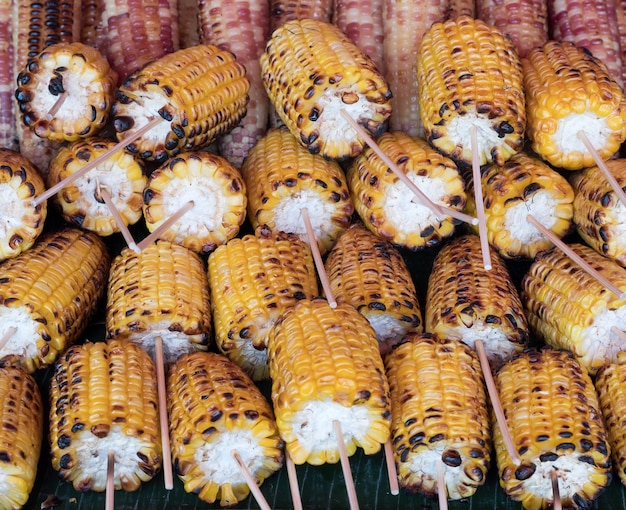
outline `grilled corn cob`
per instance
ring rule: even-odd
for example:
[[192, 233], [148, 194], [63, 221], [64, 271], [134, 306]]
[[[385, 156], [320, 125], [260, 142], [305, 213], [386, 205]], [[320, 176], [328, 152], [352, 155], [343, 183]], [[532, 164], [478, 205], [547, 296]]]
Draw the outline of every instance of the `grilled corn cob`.
[[71, 482], [77, 491], [105, 491], [108, 452], [112, 450], [115, 454], [114, 488], [129, 491], [137, 490], [143, 482], [151, 480], [161, 467], [161, 439], [158, 421], [158, 405], [156, 372], [154, 364], [146, 352], [133, 343], [125, 340], [112, 340], [107, 343], [99, 342], [73, 346], [57, 361], [50, 386], [50, 429], [49, 442], [52, 466], [64, 481]]
[[207, 350], [212, 332], [208, 282], [203, 261], [198, 255], [182, 246], [162, 240], [148, 246], [138, 254], [126, 247], [113, 260], [109, 276], [106, 312], [106, 322], [107, 338], [126, 336], [154, 356], [154, 338], [159, 335], [163, 341], [164, 359], [169, 362], [174, 361], [182, 353], [198, 349]]
[[16, 105], [14, 97], [15, 88], [14, 79], [14, 46], [13, 37], [14, 29], [12, 4], [14, 0], [0, 0], [0, 149], [19, 150], [19, 145], [16, 130]]
[[32, 248], [16, 257], [0, 263], [0, 339], [13, 327], [18, 329], [0, 351], [0, 357], [21, 362], [29, 373], [39, 367], [54, 362], [58, 356], [81, 335], [99, 304], [99, 300], [103, 293], [109, 268], [110, 257], [106, 247], [100, 238], [93, 233], [71, 228], [65, 228], [58, 231], [42, 234]]
[[24, 157], [17, 152], [7, 149], [0, 149], [0, 195], [2, 199], [2, 206], [0, 210], [0, 261], [14, 257], [31, 248], [43, 229], [45, 220], [47, 216], [47, 206], [45, 202], [36, 206], [31, 205], [32, 200], [44, 192], [45, 188], [43, 181], [35, 167]]
[[391, 113], [391, 92], [383, 77], [376, 69], [372, 61], [345, 35], [336, 27], [329, 23], [308, 19], [290, 21], [274, 31], [260, 59], [264, 86], [272, 103], [282, 120], [298, 140], [314, 154], [320, 154], [327, 158], [340, 160], [356, 156], [362, 151], [365, 142], [340, 114], [343, 109], [366, 130], [375, 137], [383, 132], [385, 121]]
[[601, 417], [598, 399], [591, 380], [585, 371], [569, 352], [545, 348], [538, 351], [530, 350], [517, 355], [496, 374], [495, 381], [513, 443], [522, 463], [517, 464], [510, 459], [500, 428], [494, 424], [493, 433], [500, 483], [509, 497], [522, 503], [523, 507], [531, 510], [552, 508], [553, 496], [551, 473], [556, 472], [562, 508], [589, 508], [590, 504], [609, 483], [611, 478], [611, 463], [606, 431]]
[[492, 368], [496, 368], [503, 363], [504, 359], [524, 348], [529, 338], [528, 328], [521, 301], [507, 268], [502, 259], [493, 251], [492, 255], [492, 270], [485, 271], [482, 260], [479, 237], [474, 235], [465, 235], [454, 239], [444, 246], [436, 256], [428, 282], [425, 318], [425, 331], [461, 340], [473, 347], [476, 339], [484, 341], [486, 352]]
[[35, 481], [43, 436], [43, 425], [44, 411], [40, 391], [34, 379], [19, 367], [1, 367], [0, 372], [0, 494], [0, 508], [9, 510], [23, 507], [27, 502]]
[[168, 402], [172, 453], [177, 474], [183, 482], [186, 491], [196, 493], [202, 501], [212, 503], [218, 499], [223, 506], [235, 504], [248, 496], [249, 488], [233, 459], [232, 452], [237, 452], [257, 483], [261, 483], [282, 466], [283, 460], [282, 444], [270, 404], [250, 379], [238, 366], [219, 354], [198, 352], [182, 356], [176, 364], [170, 368], [168, 380]]
[[437, 493], [437, 464], [442, 462], [447, 499], [459, 499], [469, 497], [486, 481], [491, 452], [490, 422], [480, 363], [475, 352], [462, 342], [431, 334], [414, 333], [409, 334], [385, 358], [386, 372], [390, 387], [392, 416], [392, 443], [398, 469], [400, 485], [412, 492], [418, 491], [432, 496]]
[[345, 302], [355, 307], [368, 321], [375, 330], [380, 349], [383, 354], [411, 331], [421, 333], [423, 328], [421, 311], [412, 277], [406, 264], [399, 251], [392, 245], [369, 231], [361, 224], [355, 223], [342, 234], [326, 259], [325, 266], [333, 296], [338, 303]]
[[353, 210], [345, 177], [339, 165], [320, 156], [311, 154], [301, 146], [292, 134], [285, 128], [272, 128], [257, 144], [250, 152], [242, 168], [242, 174], [246, 184], [248, 203], [248, 217], [254, 228], [264, 226], [275, 232], [283, 231], [296, 234], [308, 242], [305, 225], [301, 211], [303, 207], [307, 208], [313, 229], [321, 252], [326, 253], [333, 245], [337, 237], [349, 226]]
[[354, 454], [357, 447], [363, 448], [365, 454], [375, 454], [389, 438], [390, 424], [389, 390], [375, 333], [367, 320], [349, 304], [339, 304], [333, 310], [325, 299], [317, 298], [312, 300], [302, 300], [283, 314], [270, 331], [268, 339], [268, 357], [272, 386], [272, 400], [279, 430], [288, 452], [295, 464], [311, 464], [336, 463], [339, 459], [339, 452], [333, 426], [335, 420], [340, 423], [348, 456]]
[[249, 83], [245, 76], [245, 69], [235, 58], [233, 54], [212, 45], [197, 45], [167, 55], [145, 66], [128, 77], [116, 92], [116, 100], [113, 107], [114, 125], [118, 140], [130, 135], [153, 119], [159, 116], [165, 120], [128, 146], [127, 150], [138, 154], [143, 158], [160, 162], [181, 152], [200, 149], [209, 145], [215, 138], [236, 126], [246, 113], [247, 96]]
[[[367, 148], [348, 166], [347, 177], [351, 196], [356, 210], [364, 224], [377, 235], [397, 245], [411, 249], [435, 246], [455, 232], [455, 221], [449, 216], [440, 217], [415, 197], [413, 193], [388, 167], [371, 148]], [[436, 204], [440, 204], [462, 211], [466, 201], [464, 181], [453, 161], [437, 152], [423, 139], [410, 137], [399, 131], [384, 134], [376, 141], [380, 147], [398, 166], [417, 187]]]
[[267, 364], [267, 332], [284, 311], [302, 299], [311, 299], [319, 295], [315, 269], [310, 247], [293, 234], [274, 234], [261, 227], [255, 234], [233, 239], [210, 254], [208, 260], [208, 273], [211, 292], [211, 301], [216, 343], [221, 352], [243, 369], [254, 381], [269, 379], [269, 370]]
[[[574, 190], [564, 177], [537, 158], [519, 152], [501, 166], [491, 164], [481, 172], [481, 181], [488, 239], [490, 244], [504, 259], [533, 259], [538, 252], [552, 248], [553, 244], [525, 219], [530, 214], [559, 238], [564, 236], [571, 230], [574, 211]], [[474, 196], [473, 181], [469, 179], [467, 213], [476, 215]], [[473, 228], [478, 233], [478, 225]]]
[[594, 160], [577, 134], [582, 131], [602, 158], [607, 159], [615, 154], [626, 137], [626, 101], [618, 83], [610, 77], [605, 66], [586, 50], [568, 42], [549, 41], [542, 46], [532, 49], [523, 61], [525, 91], [528, 120], [527, 133], [533, 151], [553, 166], [568, 170], [577, 170], [595, 165]]
[[500, 165], [523, 148], [526, 119], [521, 63], [514, 45], [500, 30], [477, 19], [461, 16], [453, 20], [433, 24], [423, 37], [418, 53], [417, 62], [418, 89], [420, 101], [419, 106], [426, 139], [436, 148], [453, 159], [472, 164], [471, 135], [472, 128], [476, 128], [479, 160], [481, 165], [493, 162]]
[[[626, 318], [626, 301], [616, 296], [558, 249], [550, 252], [539, 254], [523, 278], [520, 293], [529, 323], [536, 336], [552, 346], [572, 351], [576, 358], [592, 375], [606, 362], [613, 361], [618, 351], [626, 350], [626, 344], [610, 330], [613, 326], [623, 331]], [[585, 245], [574, 243], [569, 247], [617, 287], [626, 290], [626, 270]]]
[[185, 204], [192, 202], [194, 207], [187, 212], [162, 234], [161, 238], [180, 244], [196, 252], [205, 254], [237, 235], [245, 219], [247, 202], [246, 187], [240, 173], [225, 159], [209, 152], [188, 152], [167, 161], [159, 168], [151, 174], [143, 194], [144, 198], [143, 212], [148, 230], [152, 232]]

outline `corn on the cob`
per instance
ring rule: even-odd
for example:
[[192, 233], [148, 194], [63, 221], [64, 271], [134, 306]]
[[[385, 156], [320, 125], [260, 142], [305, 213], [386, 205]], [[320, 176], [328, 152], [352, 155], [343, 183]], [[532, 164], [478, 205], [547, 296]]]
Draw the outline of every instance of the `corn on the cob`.
[[471, 129], [476, 129], [480, 165], [493, 162], [500, 165], [523, 148], [526, 119], [521, 63], [514, 45], [500, 30], [477, 19], [462, 16], [454, 20], [433, 24], [423, 37], [418, 53], [417, 68], [421, 116], [426, 139], [439, 150], [456, 160], [472, 164]]
[[128, 146], [127, 150], [137, 153], [143, 158], [160, 162], [181, 152], [200, 149], [207, 146], [219, 135], [231, 130], [245, 116], [249, 83], [245, 76], [245, 68], [235, 60], [234, 54], [211, 45], [197, 45], [167, 55], [145, 66], [128, 77], [116, 92], [116, 101], [113, 107], [114, 125], [119, 141], [158, 116], [165, 120]]
[[383, 72], [383, 44], [384, 40], [383, 11], [384, 0], [335, 0], [332, 18], [332, 22], [343, 32], [372, 60], [379, 71]]
[[220, 351], [239, 366], [255, 381], [269, 379], [266, 348], [268, 331], [281, 314], [302, 299], [311, 299], [319, 295], [317, 279], [311, 251], [308, 245], [293, 234], [274, 234], [261, 227], [255, 234], [233, 239], [210, 254], [208, 260], [208, 274], [211, 293], [211, 302], [216, 344]]
[[110, 256], [102, 240], [93, 233], [71, 228], [64, 228], [58, 231], [42, 234], [32, 248], [16, 257], [0, 263], [0, 339], [14, 326], [18, 329], [0, 351], [0, 357], [21, 362], [29, 373], [41, 366], [54, 362], [58, 356], [81, 335], [99, 304], [99, 300], [104, 291], [109, 268]]
[[[347, 177], [353, 204], [364, 224], [377, 235], [397, 245], [412, 249], [435, 246], [455, 232], [455, 221], [449, 216], [440, 217], [416, 198], [412, 191], [397, 177], [371, 148], [367, 148], [348, 166]], [[436, 204], [440, 204], [458, 210], [463, 210], [466, 200], [464, 180], [452, 160], [443, 156], [422, 139], [410, 137], [399, 131], [382, 134], [377, 141], [380, 147], [398, 166], [417, 187]]]
[[421, 311], [414, 284], [407, 265], [399, 251], [390, 243], [380, 238], [359, 223], [355, 223], [341, 235], [325, 261], [325, 268], [333, 296], [338, 303], [347, 303], [353, 306], [364, 316], [375, 330], [380, 349], [383, 354], [389, 350], [411, 331], [421, 333], [423, 328]]
[[622, 74], [621, 79], [622, 84], [626, 83], [626, 0], [616, 0], [616, 13], [618, 29], [620, 53], [619, 57], [621, 61]]
[[31, 205], [32, 200], [45, 191], [44, 182], [35, 167], [24, 157], [17, 152], [7, 149], [0, 148], [0, 194], [2, 205], [0, 212], [0, 261], [16, 256], [32, 247], [34, 243], [43, 230], [45, 220], [47, 216], [47, 206], [45, 202], [35, 206]]
[[483, 340], [488, 358], [493, 368], [497, 368], [508, 357], [514, 353], [523, 350], [529, 339], [528, 327], [521, 301], [507, 268], [502, 259], [492, 250], [492, 270], [484, 270], [479, 237], [475, 235], [465, 235], [454, 239], [444, 246], [436, 256], [428, 282], [425, 316], [425, 331], [461, 340], [473, 347], [476, 339]]
[[412, 492], [418, 491], [430, 495], [438, 494], [437, 479], [437, 464], [441, 463], [444, 470], [445, 488], [448, 499], [459, 499], [469, 497], [486, 481], [491, 452], [490, 422], [480, 363], [477, 354], [464, 343], [437, 335], [410, 333], [385, 358], [385, 366], [390, 388], [392, 416], [392, 442], [401, 486]]
[[[576, 358], [592, 375], [606, 362], [614, 360], [618, 351], [626, 350], [626, 344], [611, 331], [612, 326], [622, 330], [626, 319], [626, 301], [616, 296], [574, 262], [559, 249], [539, 254], [523, 278], [520, 293], [529, 323], [536, 336], [552, 346], [572, 351]], [[569, 247], [617, 287], [626, 290], [626, 270], [585, 245], [574, 243]]]
[[349, 225], [354, 208], [350, 199], [348, 187], [341, 167], [335, 162], [326, 160], [321, 156], [312, 154], [302, 147], [291, 133], [285, 127], [270, 129], [251, 151], [242, 168], [242, 174], [246, 184], [248, 203], [248, 218], [254, 228], [265, 226], [275, 233], [281, 231], [297, 234], [301, 238], [308, 242], [306, 230], [301, 210], [303, 206], [307, 208], [313, 229], [320, 251], [324, 254], [332, 247], [336, 239]]
[[27, 502], [35, 481], [43, 436], [44, 410], [40, 391], [34, 379], [19, 367], [0, 367], [0, 508], [10, 510], [23, 507]]
[[579, 131], [583, 132], [603, 159], [607, 159], [615, 154], [626, 137], [626, 101], [619, 85], [608, 73], [606, 67], [586, 50], [569, 42], [548, 41], [544, 46], [533, 48], [523, 60], [524, 80], [528, 120], [527, 133], [533, 151], [553, 166], [568, 170], [577, 170], [595, 165], [594, 160], [578, 136]]
[[[537, 158], [519, 152], [501, 166], [491, 164], [481, 172], [481, 180], [488, 241], [501, 257], [508, 259], [533, 259], [538, 252], [549, 249], [554, 245], [543, 234], [527, 221], [526, 216], [530, 214], [558, 237], [562, 238], [571, 230], [574, 211], [574, 190], [564, 177]], [[468, 188], [468, 196], [467, 213], [476, 215], [473, 184], [471, 179]], [[473, 229], [478, 233], [478, 225]]]
[[137, 253], [126, 247], [112, 261], [108, 284], [106, 315], [107, 338], [125, 336], [139, 344], [150, 354], [154, 355], [154, 337], [162, 337], [164, 358], [167, 362], [174, 361], [182, 353], [198, 349], [207, 350], [212, 331], [208, 281], [203, 260], [195, 253], [182, 246], [166, 241], [157, 241]]
[[168, 403], [170, 422], [171, 445], [174, 463], [178, 475], [183, 482], [186, 491], [196, 493], [202, 501], [212, 503], [218, 499], [223, 506], [235, 504], [248, 496], [249, 488], [232, 455], [235, 450], [252, 475], [256, 483], [260, 484], [283, 465], [282, 444], [270, 404], [251, 380], [239, 367], [220, 354], [199, 352], [182, 356], [176, 364], [170, 368], [168, 380]]
[[534, 510], [551, 508], [553, 503], [552, 472], [556, 473], [562, 508], [590, 508], [590, 504], [609, 483], [611, 478], [611, 463], [606, 431], [602, 420], [597, 396], [591, 379], [570, 352], [546, 348], [539, 351], [530, 350], [516, 356], [496, 374], [495, 381], [513, 443], [521, 460], [521, 464], [513, 463], [505, 446], [500, 428], [494, 424], [493, 435], [501, 486], [512, 499], [520, 501], [525, 509]]
[[333, 310], [325, 299], [318, 298], [311, 300], [303, 300], [285, 312], [270, 330], [268, 341], [268, 357], [272, 386], [272, 399], [279, 431], [289, 453], [295, 464], [309, 463], [314, 465], [339, 462], [339, 452], [333, 426], [335, 420], [340, 423], [347, 452], [351, 456], [359, 446], [368, 454], [376, 453], [389, 438], [391, 417], [388, 385], [375, 333], [367, 321], [351, 304], [339, 304]]
[[314, 154], [320, 154], [327, 158], [340, 160], [356, 156], [362, 151], [365, 142], [340, 114], [343, 109], [367, 131], [375, 136], [381, 134], [385, 127], [384, 123], [391, 113], [391, 92], [383, 77], [376, 69], [372, 61], [345, 35], [336, 27], [327, 22], [305, 19], [291, 21], [274, 31], [260, 60], [264, 85], [272, 103], [282, 120], [298, 140]]
[[161, 467], [161, 439], [158, 421], [158, 403], [156, 373], [155, 367], [148, 354], [135, 344], [126, 340], [113, 340], [72, 346], [57, 362], [50, 385], [50, 423], [49, 442], [52, 466], [64, 481], [71, 482], [77, 491], [105, 491], [108, 452], [113, 451], [115, 455], [114, 488], [129, 491], [137, 490], [143, 482], [151, 480]]
[[293, 20], [312, 19], [326, 22], [330, 22], [332, 17], [334, 0], [270, 0], [270, 31], [272, 32], [278, 28], [283, 26], [286, 22]]
[[0, 0], [0, 148], [15, 150], [19, 150], [19, 145], [16, 130], [16, 104], [14, 98], [15, 85], [14, 80], [14, 49], [13, 34], [14, 32], [12, 0]]
[[[105, 2], [101, 0], [83, 0], [82, 3], [80, 27], [80, 42], [102, 51], [106, 44], [104, 43], [105, 33], [105, 29], [102, 18], [105, 6]], [[117, 85], [117, 81], [114, 83]]]
[[237, 235], [245, 219], [247, 202], [246, 187], [240, 173], [225, 159], [209, 152], [187, 152], [169, 160], [151, 174], [144, 192], [144, 205], [143, 210], [147, 228], [151, 232], [188, 202], [193, 202], [193, 208], [180, 218], [167, 230], [162, 234], [160, 238], [180, 244], [196, 252], [205, 254]]

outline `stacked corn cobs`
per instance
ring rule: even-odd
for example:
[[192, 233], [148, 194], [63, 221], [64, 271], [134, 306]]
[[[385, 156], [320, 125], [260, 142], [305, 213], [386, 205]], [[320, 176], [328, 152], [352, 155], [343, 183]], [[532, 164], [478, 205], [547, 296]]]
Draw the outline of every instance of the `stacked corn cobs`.
[[[461, 297], [439, 312], [447, 317], [425, 334], [440, 334], [448, 322], [462, 328], [478, 325], [480, 337], [489, 342], [490, 328], [516, 319], [502, 307], [502, 289], [518, 289], [530, 322], [529, 345], [548, 343], [574, 354], [596, 381], [617, 479], [625, 480], [626, 403], [622, 331], [626, 328], [626, 303], [586, 277], [568, 258], [522, 248], [540, 243], [524, 216], [530, 210], [550, 226], [625, 291], [626, 209], [585, 148], [579, 132], [588, 136], [622, 187], [626, 187], [626, 166], [619, 149], [626, 136], [626, 109], [621, 88], [626, 70], [626, 6], [619, 0], [500, 0], [315, 2], [248, 1], [90, 2], [0, 0], [0, 148], [21, 152], [21, 159], [0, 150], [0, 247], [0, 382], [0, 508], [35, 507], [45, 498], [34, 485], [37, 465], [51, 474], [40, 394], [48, 395], [51, 366], [70, 357], [72, 345], [103, 338], [109, 260], [120, 253], [124, 241], [119, 233], [89, 232], [85, 209], [63, 218], [59, 209], [31, 204], [48, 178], [49, 163], [62, 150], [69, 154], [63, 169], [90, 157], [31, 133], [24, 111], [38, 105], [60, 119], [90, 97], [76, 92], [99, 73], [85, 71], [88, 52], [44, 70], [38, 57], [47, 46], [81, 43], [96, 48], [108, 62], [116, 94], [88, 107], [93, 125], [76, 124], [81, 133], [116, 141], [153, 117], [163, 119], [153, 132], [130, 144], [124, 154], [147, 178], [159, 165], [184, 183], [179, 205], [217, 203], [227, 195], [266, 197], [308, 208], [318, 239], [333, 239], [334, 246], [322, 244], [322, 256], [344, 262], [334, 269], [336, 298], [393, 331], [396, 323], [412, 325], [396, 338], [385, 338], [386, 366], [391, 366], [430, 320], [426, 291], [477, 279], [461, 270], [481, 252], [457, 252], [442, 281], [429, 282], [430, 269], [441, 248], [469, 231], [449, 217], [433, 217], [344, 120], [346, 111], [376, 140], [386, 131], [385, 148], [404, 174], [447, 207], [476, 211], [470, 195], [476, 187], [467, 176], [469, 138], [454, 139], [463, 129], [463, 118], [480, 119], [483, 175], [490, 236], [511, 273], [472, 300], [470, 284], [446, 294]], [[280, 233], [250, 217], [231, 238], [209, 243], [214, 253], [180, 255], [167, 285], [149, 278], [126, 283], [145, 303], [166, 302], [157, 309], [115, 311], [128, 317], [134, 314], [182, 340], [189, 349], [221, 351], [254, 376], [268, 369], [248, 367], [267, 358], [267, 337], [286, 311], [319, 293], [300, 212], [277, 205], [271, 215], [288, 215], [294, 230]], [[406, 464], [409, 453], [424, 454], [424, 441], [405, 437], [397, 440], [408, 505], [415, 506], [413, 490], [433, 495], [434, 480], [423, 466]], [[585, 423], [547, 441], [515, 428], [532, 451], [554, 442], [580, 454], [579, 463], [591, 465], [601, 446], [584, 438]], [[174, 170], [186, 153], [218, 150], [231, 167], [212, 169], [216, 179], [187, 182]], [[192, 307], [171, 298], [168, 288], [197, 281], [201, 266], [211, 293], [201, 292]], [[95, 178], [85, 189], [76, 184], [55, 202], [90, 200], [92, 210], [106, 210]], [[201, 327], [194, 342], [185, 336], [195, 309], [221, 314], [218, 327]], [[420, 359], [420, 378], [410, 373], [403, 382], [441, 376], [438, 366], [450, 365], [449, 350], [441, 349], [437, 364]], [[167, 238], [183, 237], [193, 246], [207, 226], [193, 222]], [[406, 419], [406, 429], [420, 429], [419, 418], [456, 412], [431, 406]], [[538, 390], [542, 427], [549, 428], [551, 388]], [[572, 498], [574, 507], [589, 505], [605, 484], [594, 479], [586, 493]], [[446, 479], [460, 495], [472, 493], [483, 472], [474, 472], [472, 485], [458, 486], [458, 474]], [[237, 173], [242, 169], [267, 176], [246, 191]], [[263, 169], [245, 167], [247, 153], [264, 146]], [[514, 498], [540, 506], [550, 504], [551, 492], [538, 504], [514, 481]], [[123, 192], [130, 178], [107, 185], [104, 168], [97, 171], [104, 190]], [[136, 239], [147, 234], [143, 220], [123, 217]], [[418, 387], [393, 398], [419, 409]], [[448, 438], [444, 419], [432, 443], [465, 433], [456, 430]], [[40, 74], [50, 79], [48, 88], [28, 89]], [[508, 469], [503, 487], [526, 474]], [[196, 402], [199, 423], [215, 421]], [[143, 190], [144, 207], [155, 201], [154, 192]], [[597, 508], [614, 508], [613, 491]], [[248, 198], [238, 203], [240, 216], [248, 201], [248, 215], [255, 214]], [[234, 291], [245, 304], [228, 309]], [[270, 124], [280, 128], [281, 136], [266, 137]], [[79, 378], [58, 379], [62, 385], [80, 385]], [[174, 309], [189, 312], [166, 324]], [[189, 456], [177, 474], [192, 472]], [[442, 469], [458, 468], [449, 454]], [[356, 230], [371, 233], [345, 243]], [[62, 416], [67, 402], [56, 402], [55, 411]], [[135, 213], [141, 190], [132, 189]], [[544, 452], [543, 464], [561, 453]], [[200, 188], [213, 190], [210, 201], [200, 193]], [[61, 457], [64, 470], [70, 469], [70, 456]], [[588, 338], [606, 337], [600, 348]], [[138, 334], [139, 318], [127, 327]], [[70, 438], [56, 438], [55, 451]], [[440, 342], [462, 341], [451, 334]], [[489, 306], [490, 313], [483, 317], [477, 310]], [[55, 103], [67, 91], [66, 105]], [[340, 203], [344, 217], [330, 206]], [[305, 376], [325, 378], [310, 369]], [[479, 392], [482, 378], [470, 385]], [[160, 207], [160, 218], [173, 213]], [[516, 411], [513, 397], [506, 412]], [[501, 374], [511, 369], [505, 358]], [[176, 366], [183, 376], [190, 366]]]

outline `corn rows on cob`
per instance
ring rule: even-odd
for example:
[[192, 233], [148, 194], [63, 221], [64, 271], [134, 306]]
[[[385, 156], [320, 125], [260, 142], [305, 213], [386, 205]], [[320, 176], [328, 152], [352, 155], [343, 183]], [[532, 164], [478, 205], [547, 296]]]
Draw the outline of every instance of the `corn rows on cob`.
[[611, 481], [611, 463], [606, 433], [593, 383], [585, 371], [569, 352], [545, 348], [539, 351], [531, 350], [517, 355], [496, 374], [495, 381], [511, 435], [521, 463], [513, 463], [505, 446], [500, 428], [494, 425], [493, 434], [500, 484], [510, 498], [522, 503], [523, 507], [530, 510], [551, 508], [553, 501], [551, 473], [556, 472], [562, 508], [589, 508], [590, 504]]
[[464, 343], [437, 335], [410, 333], [385, 358], [386, 371], [390, 387], [392, 416], [392, 441], [401, 486], [412, 492], [418, 491], [432, 496], [437, 493], [437, 463], [443, 463], [446, 497], [455, 500], [472, 496], [478, 487], [486, 481], [491, 452], [490, 422], [480, 363], [475, 352]]
[[282, 442], [279, 436], [271, 406], [251, 380], [238, 366], [219, 354], [198, 352], [184, 355], [170, 369], [168, 377], [168, 402], [172, 453], [177, 474], [183, 482], [186, 491], [196, 493], [201, 500], [211, 503], [219, 499], [222, 506], [235, 504], [248, 496], [249, 488], [230, 453], [236, 450], [258, 485], [282, 467], [283, 459]]
[[334, 2], [333, 0], [270, 0], [270, 31], [272, 32], [278, 28], [283, 26], [286, 22], [293, 20], [312, 19], [326, 22], [330, 22], [332, 17]]
[[200, 43], [199, 25], [198, 15], [199, 9], [198, 0], [179, 0], [178, 4], [179, 22], [178, 30], [179, 32], [179, 45], [181, 49], [194, 46]]
[[16, 104], [14, 98], [14, 72], [13, 11], [12, 6], [13, 0], [0, 0], [0, 148], [15, 150], [19, 149], [16, 130]]
[[476, 12], [476, 2], [473, 0], [448, 0], [448, 10], [446, 15], [446, 19], [455, 19], [461, 16], [468, 16], [472, 18], [477, 17]]
[[83, 0], [81, 3], [80, 38], [80, 42], [100, 50], [105, 46], [103, 41], [105, 36], [105, 29], [102, 23], [102, 17], [105, 7], [105, 3], [100, 0]]

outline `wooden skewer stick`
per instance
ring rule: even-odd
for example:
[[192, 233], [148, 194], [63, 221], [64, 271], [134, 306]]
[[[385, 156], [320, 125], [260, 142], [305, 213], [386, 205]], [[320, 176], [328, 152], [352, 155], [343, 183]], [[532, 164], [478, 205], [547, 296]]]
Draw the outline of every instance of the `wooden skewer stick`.
[[488, 359], [485, 350], [484, 345], [482, 340], [478, 339], [475, 342], [475, 348], [479, 357], [480, 362], [490, 400], [492, 404], [499, 428], [502, 434], [504, 443], [511, 460], [516, 464], [520, 464], [521, 460], [516, 450], [509, 430], [501, 403], [495, 384]]
[[583, 131], [578, 131], [577, 135], [581, 140], [593, 158], [596, 164], [601, 170], [619, 199], [625, 207], [626, 205], [626, 195], [612, 173], [608, 168], [605, 162], [593, 146], [587, 136]]
[[112, 215], [121, 233], [129, 248], [136, 253], [140, 251], [131, 234], [127, 226], [112, 200], [111, 197], [104, 187], [100, 186], [100, 184], [96, 179], [96, 191], [101, 196]]
[[483, 198], [481, 177], [476, 126], [471, 126], [471, 133], [472, 169], [474, 193], [474, 197], [478, 219], [479, 233], [484, 269], [488, 271], [492, 269], [491, 257], [490, 253], [485, 215]]
[[115, 493], [114, 477], [115, 455], [113, 450], [109, 450], [107, 457], [107, 475], [105, 493], [105, 510], [114, 510], [114, 491]]
[[385, 442], [384, 446], [384, 450], [387, 469], [390, 487], [390, 491], [392, 495], [399, 495], [399, 490], [398, 477], [392, 448], [391, 439], [390, 439]]
[[161, 117], [156, 117], [149, 122], [137, 131], [115, 145], [90, 162], [73, 174], [67, 177], [53, 186], [37, 197], [31, 203], [32, 207], [40, 204], [57, 193], [66, 186], [78, 179], [117, 152], [121, 150], [142, 136], [165, 119]]
[[333, 426], [340, 455], [340, 460], [349, 500], [350, 510], [359, 510], [359, 505], [348, 456], [343, 437], [341, 426], [339, 420], [333, 420]]
[[17, 327], [13, 326], [10, 326], [0, 340], [0, 350], [2, 350], [12, 337], [17, 331]]
[[266, 500], [254, 478], [236, 450], [232, 450], [231, 454], [237, 464], [249, 487], [252, 494], [262, 510], [271, 510], [270, 506]]
[[622, 342], [626, 343], [626, 333], [615, 326], [614, 326], [610, 328], [610, 332], [617, 336]]
[[626, 299], [626, 291], [622, 291], [603, 275], [592, 267], [581, 257], [577, 254], [572, 249], [550, 230], [543, 225], [530, 214], [526, 216], [527, 221], [532, 224], [546, 237], [556, 246], [579, 265], [582, 269], [621, 299]]
[[337, 304], [330, 287], [330, 283], [326, 272], [324, 266], [318, 244], [310, 219], [307, 207], [301, 208], [301, 212], [304, 222], [312, 253], [319, 278], [328, 302], [331, 308], [336, 308]]
[[441, 459], [437, 459], [436, 464], [437, 478], [437, 482], [439, 509], [442, 510], [448, 510], [447, 492], [443, 462]]
[[422, 204], [428, 208], [439, 217], [450, 216], [460, 221], [476, 225], [478, 221], [476, 218], [451, 208], [432, 202], [399, 168], [382, 150], [380, 147], [367, 133], [343, 108], [340, 112], [343, 116], [365, 141], [368, 145], [396, 175], [410, 190], [419, 200]]
[[561, 510], [562, 507], [559, 488], [558, 483], [558, 476], [555, 469], [553, 469], [550, 474], [552, 484], [553, 494], [553, 510]]
[[187, 203], [172, 215], [141, 241], [138, 244], [139, 251], [141, 251], [154, 242], [177, 221], [185, 214], [192, 209], [195, 205], [193, 201], [188, 201]]
[[163, 348], [162, 336], [155, 336], [155, 351], [157, 378], [157, 384], [159, 407], [159, 420], [161, 435], [162, 447], [164, 482], [165, 490], [172, 490], [174, 486], [169, 431], [168, 426], [169, 422], [167, 408], [165, 378]]
[[69, 95], [68, 91], [66, 90], [61, 94], [59, 95], [57, 99], [53, 105], [48, 111], [46, 115], [47, 120], [52, 120], [63, 104]]
[[291, 491], [294, 510], [303, 510], [303, 509], [300, 491], [295, 465], [292, 458], [287, 451], [285, 454], [285, 459], [287, 470], [289, 483]]

